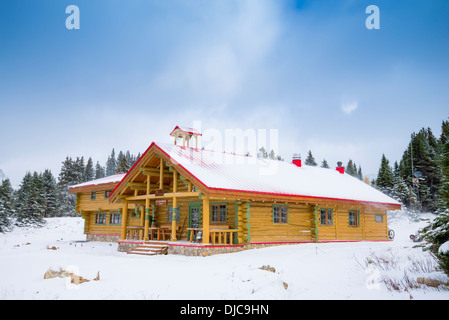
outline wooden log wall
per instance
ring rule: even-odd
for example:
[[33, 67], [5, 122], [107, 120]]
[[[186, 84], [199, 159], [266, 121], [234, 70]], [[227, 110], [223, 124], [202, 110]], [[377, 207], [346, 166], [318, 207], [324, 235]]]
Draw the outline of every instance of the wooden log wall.
[[[388, 231], [386, 210], [374, 207], [360, 206], [353, 207], [347, 206], [327, 206], [318, 206], [317, 211], [318, 239], [319, 241], [332, 240], [388, 240]], [[333, 209], [333, 221], [332, 225], [321, 225], [320, 212], [320, 208]], [[349, 211], [353, 210], [358, 212], [358, 216], [359, 222], [357, 226], [353, 226], [349, 225]], [[382, 220], [381, 222], [376, 222], [376, 215], [380, 216]]]
[[288, 204], [288, 223], [273, 223], [273, 202], [251, 202], [250, 207], [251, 242], [265, 242], [312, 241], [312, 224], [311, 205], [293, 203]]

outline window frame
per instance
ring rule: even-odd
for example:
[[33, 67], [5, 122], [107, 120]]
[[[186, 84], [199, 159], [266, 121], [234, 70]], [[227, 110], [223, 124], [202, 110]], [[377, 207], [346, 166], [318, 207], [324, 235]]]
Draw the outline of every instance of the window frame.
[[96, 191], [92, 191], [90, 196], [90, 200], [93, 201], [97, 200], [96, 199]]
[[[98, 212], [96, 213], [95, 214], [95, 225], [106, 225], [106, 212]], [[103, 216], [102, 218], [100, 217]]]
[[[360, 227], [360, 211], [358, 210], [348, 210], [348, 226], [351, 227]], [[352, 224], [351, 221], [351, 214], [354, 214], [355, 224]]]
[[[118, 212], [110, 212], [109, 215], [109, 225], [118, 226], [122, 225], [122, 213], [121, 215], [120, 211], [116, 211]], [[114, 219], [112, 218], [116, 216], [119, 216], [119, 223], [115, 223], [111, 221]]]
[[[289, 208], [288, 204], [273, 204], [272, 207], [272, 223], [277, 225], [280, 224], [289, 224]], [[279, 218], [278, 216], [279, 221], [276, 221], [276, 212], [275, 208], [279, 208], [279, 213], [278, 211], [279, 216]], [[281, 210], [285, 208], [285, 219], [283, 219], [283, 210]]]
[[109, 199], [110, 195], [112, 192], [112, 190], [105, 190], [104, 193], [104, 199]]
[[[210, 204], [210, 223], [214, 223], [221, 224], [219, 223], [226, 224], [227, 222], [228, 208], [226, 202], [216, 202]], [[217, 207], [217, 220], [214, 219], [214, 207]], [[222, 210], [221, 210], [224, 206], [224, 220], [222, 220]]]
[[[375, 222], [378, 223], [383, 223], [384, 221], [384, 215], [382, 214], [375, 214]], [[378, 217], [380, 217], [380, 221], [377, 220]]]
[[[335, 211], [331, 208], [320, 208], [319, 210], [320, 214], [319, 218], [320, 224], [320, 226], [334, 226], [333, 221], [334, 216], [333, 211]], [[323, 223], [323, 219], [322, 212], [323, 210], [325, 213], [325, 218], [324, 216], [325, 223]], [[330, 224], [329, 221], [329, 212], [330, 214]]]

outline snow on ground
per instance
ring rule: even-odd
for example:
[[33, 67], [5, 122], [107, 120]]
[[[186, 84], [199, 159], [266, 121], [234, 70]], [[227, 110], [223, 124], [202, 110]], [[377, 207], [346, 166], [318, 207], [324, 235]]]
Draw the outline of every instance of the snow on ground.
[[[423, 252], [420, 248], [412, 248], [416, 244], [409, 240], [409, 235], [424, 226], [426, 222], [413, 223], [398, 215], [392, 218], [390, 226], [397, 233], [394, 242], [367, 242], [304, 244], [273, 247], [208, 257], [190, 257], [173, 255], [151, 256], [136, 256], [118, 252], [116, 243], [85, 242], [83, 218], [51, 218], [43, 228], [15, 228], [12, 232], [0, 235], [0, 299], [202, 299], [206, 300], [259, 299], [426, 299], [449, 299], [449, 290], [420, 285], [416, 288], [407, 287], [406, 283], [415, 282], [418, 277], [429, 277], [445, 282], [449, 280], [442, 272], [435, 270], [435, 263], [427, 252]], [[44, 279], [44, 274], [50, 267], [54, 270], [65, 269], [92, 281], [99, 270], [100, 280], [74, 285], [65, 278]], [[274, 272], [259, 269], [264, 266], [272, 266]]]

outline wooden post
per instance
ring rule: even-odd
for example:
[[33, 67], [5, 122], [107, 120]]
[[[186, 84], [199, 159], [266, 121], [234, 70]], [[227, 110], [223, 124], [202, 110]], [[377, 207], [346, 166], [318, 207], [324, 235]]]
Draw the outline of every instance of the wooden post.
[[203, 215], [202, 219], [203, 229], [203, 244], [209, 244], [210, 233], [209, 228], [210, 214], [210, 201], [208, 197], [203, 197]]
[[238, 244], [243, 244], [244, 242], [244, 224], [243, 209], [243, 205], [241, 202], [237, 204], [238, 210], [237, 208], [238, 222]]
[[[172, 224], [171, 241], [177, 241], [176, 234], [177, 220], [176, 222], [177, 214], [177, 196], [173, 197], [172, 218]], [[177, 190], [177, 183], [178, 177], [177, 172], [175, 169], [173, 172], [173, 193], [176, 194]]]
[[[148, 197], [146, 200], [145, 198], [145, 213], [144, 232], [144, 240], [147, 241], [149, 240], [149, 230], [150, 210], [150, 201]], [[149, 195], [150, 193], [150, 175], [147, 175], [146, 195]]]
[[159, 189], [163, 189], [163, 168], [164, 166], [162, 157], [161, 156], [160, 163], [160, 173], [159, 177], [160, 177], [159, 185]]
[[150, 200], [147, 198], [145, 201], [145, 213], [144, 232], [144, 241], [148, 241], [149, 239], [149, 229], [150, 211]]
[[121, 200], [123, 205], [122, 220], [121, 239], [122, 240], [126, 240], [126, 231], [127, 225], [128, 207], [128, 202], [127, 200], [122, 198]]
[[175, 197], [173, 197], [172, 218], [172, 226], [171, 237], [171, 241], [177, 241], [176, 234], [176, 225], [177, 207], [177, 198]]

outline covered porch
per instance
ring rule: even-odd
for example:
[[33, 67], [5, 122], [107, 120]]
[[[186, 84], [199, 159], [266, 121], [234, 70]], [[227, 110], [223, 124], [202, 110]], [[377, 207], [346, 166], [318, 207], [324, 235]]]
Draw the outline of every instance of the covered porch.
[[246, 216], [249, 211], [249, 203], [236, 200], [222, 199], [205, 197], [199, 192], [191, 192], [187, 193], [172, 193], [161, 195], [150, 195], [129, 197], [121, 200], [123, 208], [121, 212], [128, 212], [128, 215], [122, 215], [121, 241], [151, 241], [172, 242], [208, 245], [233, 245], [247, 243], [249, 239], [246, 224], [247, 220]]

